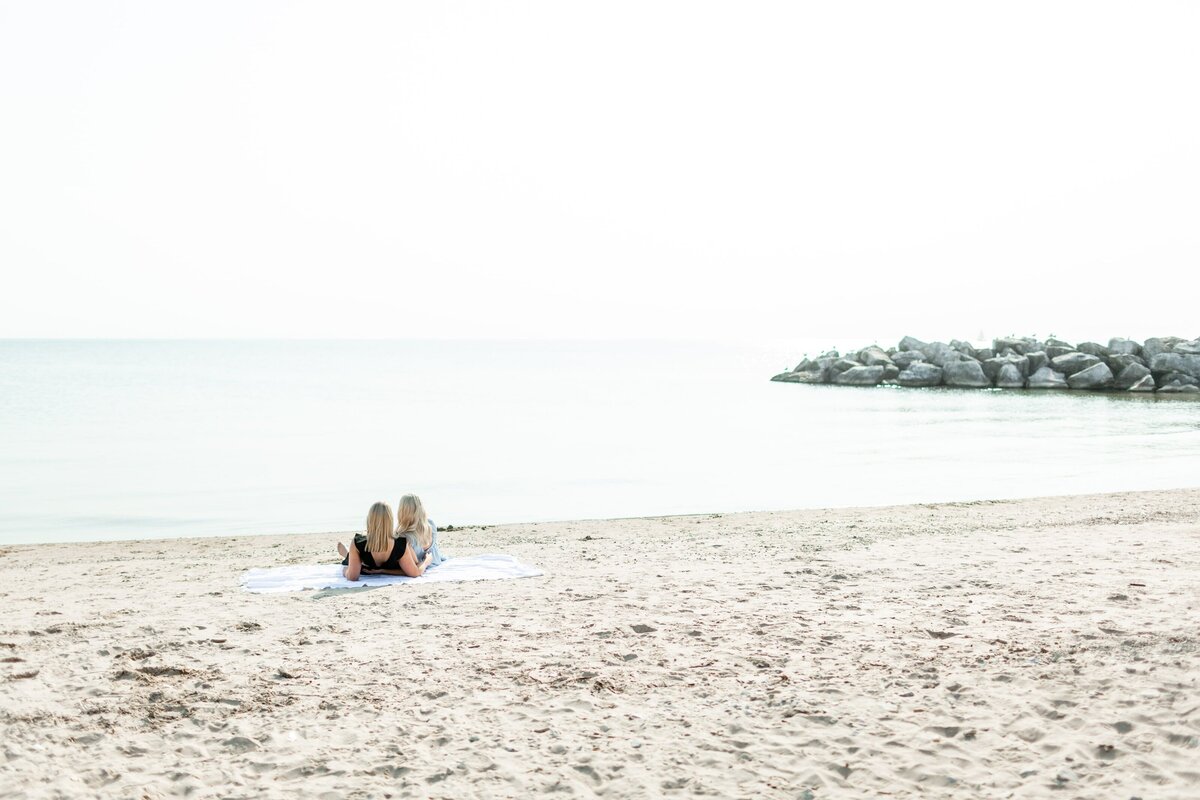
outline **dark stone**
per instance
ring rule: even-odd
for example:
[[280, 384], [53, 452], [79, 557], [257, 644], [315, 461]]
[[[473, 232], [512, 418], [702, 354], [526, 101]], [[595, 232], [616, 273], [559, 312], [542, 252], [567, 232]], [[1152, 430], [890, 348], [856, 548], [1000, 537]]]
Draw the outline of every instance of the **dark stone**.
[[1095, 356], [1101, 358], [1107, 357], [1110, 353], [1109, 349], [1103, 345], [1093, 342], [1085, 342], [1078, 345], [1076, 349], [1079, 352]]
[[1178, 337], [1156, 337], [1147, 339], [1142, 346], [1142, 356], [1146, 363], [1153, 368], [1152, 363], [1154, 357], [1161, 353], [1171, 352], [1174, 346], [1184, 341], [1184, 340]]
[[915, 387], [936, 386], [941, 384], [943, 380], [943, 371], [941, 367], [924, 362], [914, 362], [898, 375], [896, 380], [900, 386]]
[[947, 344], [940, 342], [929, 342], [920, 350], [925, 354], [926, 360], [938, 366], [945, 366], [950, 363], [960, 361], [967, 357], [961, 353], [951, 348]]
[[924, 350], [925, 343], [911, 336], [906, 336], [899, 342], [898, 347], [900, 351]]
[[1163, 352], [1154, 356], [1149, 365], [1151, 370], [1157, 377], [1159, 373], [1180, 372], [1193, 377], [1200, 377], [1200, 355], [1183, 354], [1172, 352]]
[[1114, 338], [1109, 340], [1108, 347], [1110, 354], [1117, 355], [1140, 355], [1142, 348], [1136, 341], [1123, 338]]
[[1025, 378], [1016, 364], [1012, 363], [1006, 363], [1000, 369], [995, 379], [995, 385], [1000, 388], [1008, 389], [1015, 388], [1023, 388], [1025, 384]]
[[1039, 350], [1027, 354], [1029, 375], [1049, 363], [1049, 356], [1043, 351]]
[[902, 369], [907, 369], [910, 365], [924, 360], [924, 354], [920, 351], [902, 351], [895, 354], [892, 358], [893, 363]]
[[959, 340], [951, 340], [950, 347], [956, 351], [973, 358], [978, 359], [977, 351], [970, 343]]
[[996, 382], [999, 374], [1005, 365], [1012, 365], [1017, 369], [1023, 381], [1028, 374], [1030, 365], [1029, 359], [1025, 356], [1014, 353], [1008, 355], [1004, 355], [991, 358], [981, 364], [983, 371], [990, 381]]
[[837, 360], [832, 366], [832, 370], [836, 373], [844, 372], [855, 367], [863, 366], [861, 363], [852, 359], [843, 357]]
[[1105, 360], [1116, 375], [1132, 364], [1142, 364], [1144, 363], [1139, 356], [1131, 354], [1119, 354], [1115, 353], [1109, 355]]
[[884, 366], [855, 366], [837, 374], [833, 378], [833, 382], [839, 385], [849, 385], [870, 386], [877, 385], [884, 378]]
[[821, 384], [827, 382], [827, 374], [819, 370], [814, 371], [790, 372], [771, 379], [785, 382], [789, 382], [811, 384]]
[[1069, 377], [1076, 373], [1101, 363], [1100, 359], [1096, 356], [1079, 352], [1065, 354], [1051, 358], [1051, 366], [1056, 370], [1062, 372]]
[[988, 347], [988, 348], [978, 348], [975, 355], [976, 359], [982, 361], [994, 357], [996, 353], [992, 348]]
[[1155, 382], [1151, 376], [1147, 374], [1129, 387], [1128, 391], [1135, 392], [1154, 392], [1156, 388]]
[[1158, 379], [1159, 386], [1175, 383], [1183, 385], [1200, 385], [1200, 379], [1182, 372], [1170, 372], [1161, 375]]
[[901, 371], [899, 367], [889, 361], [888, 363], [879, 365], [883, 367], [884, 371], [883, 377], [885, 381], [891, 381], [897, 378]]
[[1173, 347], [1172, 352], [1179, 354], [1190, 355], [1200, 355], [1200, 339], [1190, 340], [1192, 341], [1179, 342]]
[[1099, 389], [1112, 387], [1114, 380], [1113, 374], [1107, 364], [1099, 362], [1068, 376], [1067, 380], [1068, 386], [1073, 389]]
[[982, 368], [979, 362], [972, 360], [947, 362], [943, 366], [943, 380], [945, 385], [962, 388], [986, 388], [992, 385]]
[[[1132, 363], [1127, 366], [1118, 373], [1114, 383], [1116, 388], [1131, 388], [1145, 378], [1151, 376], [1150, 370], [1145, 366], [1139, 363]], [[1150, 384], [1153, 386], [1153, 379]]]
[[1158, 393], [1184, 393], [1193, 394], [1200, 393], [1200, 387], [1193, 385], [1175, 382], [1158, 388]]
[[873, 345], [860, 351], [858, 355], [858, 361], [866, 366], [889, 365], [893, 363], [891, 358], [884, 352], [882, 348]]
[[1026, 384], [1027, 388], [1032, 389], [1064, 389], [1068, 388], [1066, 380], [1063, 374], [1052, 369], [1048, 366], [1043, 366], [1031, 374]]
[[1051, 345], [1047, 344], [1044, 351], [1048, 358], [1052, 360], [1057, 357], [1075, 352], [1075, 348], [1057, 345]]

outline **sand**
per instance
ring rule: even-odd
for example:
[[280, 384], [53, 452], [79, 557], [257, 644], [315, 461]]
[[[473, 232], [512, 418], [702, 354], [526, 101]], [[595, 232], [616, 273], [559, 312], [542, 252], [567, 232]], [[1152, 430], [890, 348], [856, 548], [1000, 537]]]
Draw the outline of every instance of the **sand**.
[[336, 535], [0, 547], [0, 796], [7, 797], [577, 797], [933, 797], [1178, 798], [1200, 796], [1200, 489], [1031, 500], [517, 525], [448, 531], [442, 542], [449, 553], [508, 552], [545, 568], [546, 577], [487, 583], [410, 585], [334, 594], [253, 595], [238, 590], [239, 575], [250, 566], [331, 561]]

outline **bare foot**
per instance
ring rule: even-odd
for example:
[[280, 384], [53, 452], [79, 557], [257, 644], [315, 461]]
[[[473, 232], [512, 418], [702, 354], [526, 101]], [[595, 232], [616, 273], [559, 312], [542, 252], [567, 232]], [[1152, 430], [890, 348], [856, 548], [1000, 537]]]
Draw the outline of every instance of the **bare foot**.
[[340, 556], [344, 558], [348, 557], [348, 551], [346, 547], [340, 542], [338, 542], [337, 547]]

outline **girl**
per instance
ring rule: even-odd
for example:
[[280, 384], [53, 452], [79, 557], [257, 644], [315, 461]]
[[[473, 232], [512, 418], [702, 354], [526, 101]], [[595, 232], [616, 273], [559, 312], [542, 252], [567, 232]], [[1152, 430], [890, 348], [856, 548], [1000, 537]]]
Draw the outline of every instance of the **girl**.
[[367, 534], [355, 534], [352, 548], [348, 550], [342, 543], [338, 542], [338, 552], [343, 558], [343, 576], [351, 581], [358, 581], [360, 574], [392, 574], [416, 577], [422, 575], [433, 559], [427, 552], [419, 562], [415, 557], [407, 538], [395, 532], [391, 508], [386, 503], [378, 502], [371, 506], [367, 520]]
[[400, 500], [397, 512], [398, 522], [396, 535], [406, 537], [409, 548], [417, 559], [430, 558], [430, 566], [435, 566], [448, 559], [440, 553], [437, 536], [437, 528], [427, 516], [419, 497], [412, 494], [406, 494]]

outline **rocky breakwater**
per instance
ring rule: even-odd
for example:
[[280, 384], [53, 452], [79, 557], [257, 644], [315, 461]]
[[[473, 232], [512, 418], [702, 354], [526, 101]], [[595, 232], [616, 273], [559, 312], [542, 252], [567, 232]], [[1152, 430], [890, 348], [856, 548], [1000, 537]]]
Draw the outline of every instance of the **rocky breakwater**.
[[1054, 338], [1008, 337], [993, 340], [990, 347], [977, 348], [965, 341], [926, 342], [907, 336], [896, 347], [885, 349], [875, 344], [846, 355], [833, 350], [812, 358], [806, 357], [792, 370], [773, 376], [773, 381], [854, 386], [873, 386], [983, 388], [1046, 390], [1063, 389], [1144, 392], [1200, 395], [1200, 338], [1189, 340], [1177, 337], [1150, 338], [1143, 342], [1114, 337], [1105, 345], [1089, 341], [1076, 345]]

